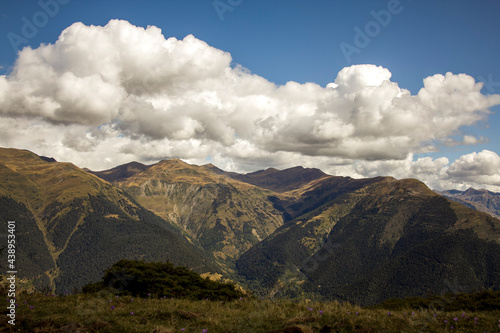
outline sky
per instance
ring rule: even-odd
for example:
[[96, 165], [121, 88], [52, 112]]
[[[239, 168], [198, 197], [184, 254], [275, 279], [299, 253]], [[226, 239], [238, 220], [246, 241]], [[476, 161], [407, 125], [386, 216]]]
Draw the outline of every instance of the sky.
[[0, 146], [23, 149], [95, 170], [102, 170], [133, 161], [151, 164], [163, 159], [176, 158], [198, 165], [211, 163], [227, 171], [250, 172], [271, 167], [282, 169], [299, 165], [318, 168], [330, 174], [357, 178], [383, 176], [420, 179], [434, 190], [482, 188], [500, 192], [500, 35], [500, 1], [428, 0], [163, 0], [159, 1], [71, 0], [0, 0]]

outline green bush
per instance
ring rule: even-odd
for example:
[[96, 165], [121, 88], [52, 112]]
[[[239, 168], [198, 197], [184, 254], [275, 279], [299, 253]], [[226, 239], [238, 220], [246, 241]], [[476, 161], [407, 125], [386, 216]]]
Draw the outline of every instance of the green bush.
[[234, 284], [223, 283], [217, 282], [202, 278], [201, 276], [185, 267], [180, 266], [176, 267], [170, 262], [163, 263], [159, 262], [149, 262], [129, 260], [120, 260], [109, 269], [105, 271], [102, 281], [88, 284], [82, 289], [83, 292], [90, 293], [97, 292], [103, 289], [108, 289], [117, 294], [128, 294], [140, 297], [158, 297], [179, 298], [197, 300], [205, 299], [216, 300], [232, 300], [243, 296], [243, 294], [235, 289]]

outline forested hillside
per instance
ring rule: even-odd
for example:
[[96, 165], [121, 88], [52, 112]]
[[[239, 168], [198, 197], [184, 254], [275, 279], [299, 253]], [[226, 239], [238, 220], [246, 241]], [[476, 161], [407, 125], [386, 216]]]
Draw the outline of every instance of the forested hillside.
[[120, 259], [169, 260], [174, 263], [186, 265], [202, 272], [218, 270], [217, 265], [213, 263], [203, 250], [193, 245], [170, 224], [142, 207], [130, 196], [106, 182], [86, 172], [71, 164], [48, 161], [30, 152], [12, 149], [0, 149], [0, 227], [7, 231], [7, 220], [16, 221], [17, 252], [19, 272], [19, 277], [33, 279], [37, 288], [48, 287], [60, 291], [76, 289], [100, 277], [103, 271]]

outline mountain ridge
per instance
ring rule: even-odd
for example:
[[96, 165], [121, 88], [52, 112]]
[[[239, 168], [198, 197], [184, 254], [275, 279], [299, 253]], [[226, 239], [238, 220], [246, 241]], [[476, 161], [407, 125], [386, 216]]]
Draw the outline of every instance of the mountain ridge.
[[29, 243], [19, 258], [28, 269], [27, 277], [35, 280], [37, 286], [50, 285], [56, 290], [77, 287], [100, 275], [102, 270], [124, 256], [129, 259], [170, 260], [203, 272], [217, 272], [243, 283], [257, 292], [273, 296], [345, 300], [360, 304], [374, 304], [392, 297], [421, 296], [429, 292], [444, 293], [452, 280], [463, 292], [484, 288], [500, 289], [500, 220], [451, 200], [431, 190], [419, 180], [382, 177], [358, 179], [328, 175], [318, 169], [298, 167], [281, 170], [270, 168], [242, 175], [224, 171], [211, 164], [197, 166], [178, 160], [164, 160], [149, 166], [134, 162], [97, 172], [80, 169], [72, 164], [51, 161], [26, 151], [0, 149], [0, 218], [5, 221], [17, 218], [27, 221], [19, 227]]
[[[474, 211], [436, 194], [419, 181], [413, 179], [395, 180], [387, 178], [354, 191], [342, 194], [314, 211], [294, 219], [280, 228], [272, 235], [246, 252], [237, 262], [238, 272], [253, 283], [264, 286], [264, 290], [275, 295], [296, 295], [305, 291], [328, 298], [341, 299], [360, 304], [368, 305], [380, 302], [388, 298], [425, 295], [426, 292], [440, 293], [447, 291], [447, 281], [455, 281], [466, 290], [482, 287], [500, 288], [500, 262], [497, 258], [500, 253], [500, 221], [483, 213]], [[475, 255], [442, 255], [451, 251], [445, 247], [450, 244], [452, 251], [468, 250]], [[489, 270], [477, 265], [472, 262], [488, 262]], [[419, 267], [412, 272], [408, 267]]]
[[123, 179], [128, 178], [139, 172], [146, 170], [149, 166], [143, 164], [138, 162], [133, 161], [133, 162], [118, 166], [108, 170], [98, 171], [93, 171], [86, 168], [82, 169], [99, 177], [100, 178], [109, 182], [122, 180]]
[[149, 209], [162, 218], [172, 221], [175, 226], [185, 232], [187, 236], [221, 261], [228, 263], [226, 259], [238, 257], [241, 252], [270, 234], [275, 228], [283, 223], [280, 214], [267, 199], [269, 192], [253, 185], [233, 179], [214, 167], [191, 165], [179, 160], [163, 160], [125, 179], [115, 181], [114, 185], [126, 192], [137, 200], [140, 204]]
[[[169, 260], [194, 267], [206, 264], [205, 270], [213, 270], [218, 268], [201, 249], [191, 244], [169, 224], [135, 202], [129, 195], [105, 181], [69, 163], [47, 161], [28, 151], [0, 148], [0, 201], [2, 205], [0, 211], [0, 223], [7, 231], [6, 221], [18, 221], [17, 238], [19, 249], [16, 254], [23, 267], [21, 275], [34, 280], [35, 285], [39, 288], [47, 287], [57, 291], [81, 287], [93, 279], [101, 277], [102, 271], [124, 256], [133, 259], [143, 258]], [[130, 242], [136, 245], [130, 247]], [[85, 267], [86, 272], [80, 271]]]
[[450, 199], [458, 202], [466, 206], [489, 214], [497, 218], [500, 218], [500, 193], [493, 192], [483, 189], [478, 189], [470, 188], [464, 191], [457, 190], [435, 191], [438, 193]]

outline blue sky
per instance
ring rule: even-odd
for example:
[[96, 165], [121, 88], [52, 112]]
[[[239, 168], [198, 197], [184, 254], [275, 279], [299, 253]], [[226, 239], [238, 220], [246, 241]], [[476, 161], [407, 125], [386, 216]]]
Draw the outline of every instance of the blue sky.
[[[283, 0], [279, 1], [233, 0], [238, 6], [230, 6], [228, 0], [221, 0], [234, 10], [222, 12], [222, 22], [211, 0], [146, 1], [76, 0], [66, 0], [67, 4], [61, 5], [57, 15], [48, 21], [29, 42], [30, 47], [36, 47], [41, 43], [55, 42], [61, 31], [73, 23], [78, 21], [90, 25], [104, 25], [112, 18], [124, 19], [138, 26], [154, 25], [162, 29], [165, 36], [182, 38], [189, 33], [213, 46], [231, 53], [234, 61], [248, 68], [253, 72], [279, 84], [289, 81], [305, 82], [309, 81], [324, 85], [332, 80], [340, 69], [351, 64], [377, 64], [390, 69], [396, 82], [415, 93], [422, 87], [422, 78], [438, 73], [466, 73], [476, 78], [492, 75], [500, 81], [500, 66], [497, 59], [500, 52], [499, 21], [500, 3], [496, 1], [400, 1], [401, 14], [392, 15], [391, 20], [360, 54], [354, 54], [351, 62], [347, 62], [339, 46], [343, 42], [353, 44], [355, 33], [353, 28], [357, 26], [364, 29], [367, 23], [374, 20], [370, 12], [386, 9], [389, 1], [367, 0], [363, 1]], [[13, 65], [16, 55], [6, 35], [7, 31], [22, 35], [23, 17], [33, 22], [33, 15], [42, 10], [37, 1], [18, 0], [14, 1], [3, 0], [0, 9], [0, 29], [5, 33], [0, 45], [2, 49], [0, 64], [6, 68]]]
[[[91, 25], [104, 26], [112, 19], [125, 20], [138, 27], [157, 26], [166, 38], [175, 37], [180, 40], [190, 33], [212, 47], [231, 53], [233, 64], [240, 64], [255, 74], [277, 85], [283, 85], [290, 81], [301, 83], [313, 82], [323, 87], [333, 81], [344, 67], [360, 64], [371, 64], [384, 67], [392, 73], [391, 81], [415, 95], [423, 86], [423, 79], [429, 76], [451, 72], [455, 74], [465, 73], [478, 81], [488, 81], [482, 91], [483, 95], [500, 94], [500, 19], [500, 1], [466, 1], [368, 0], [364, 1], [288, 0], [271, 1], [257, 0], [179, 0], [175, 1], [49, 0], [34, 1], [18, 0], [3, 0], [0, 4], [0, 29], [3, 35], [0, 41], [0, 74], [9, 75], [15, 63], [18, 51], [27, 45], [36, 50], [40, 44], [55, 43], [61, 32], [75, 22]], [[438, 146], [439, 151], [429, 152], [416, 151], [412, 159], [429, 156], [433, 159], [447, 157], [450, 163], [465, 155], [486, 150], [500, 154], [500, 136], [496, 130], [500, 124], [499, 106], [494, 106], [486, 121], [479, 121], [470, 126], [460, 126], [461, 135], [470, 134], [476, 137], [487, 136], [488, 142], [472, 145]], [[368, 32], [371, 36], [362, 40], [364, 44], [356, 44], [357, 31]], [[38, 23], [37, 31], [26, 36], [26, 20], [31, 24]], [[347, 57], [341, 46], [348, 44], [358, 49]], [[19, 41], [12, 42], [14, 35], [24, 37]], [[471, 185], [498, 186], [487, 182]], [[381, 15], [384, 25], [376, 20], [376, 15]], [[197, 162], [198, 158], [181, 156]], [[231, 167], [231, 163], [225, 161], [223, 166]], [[389, 11], [390, 17], [382, 16]]]

